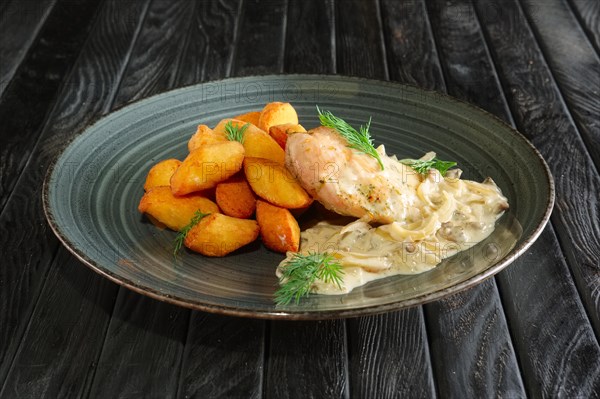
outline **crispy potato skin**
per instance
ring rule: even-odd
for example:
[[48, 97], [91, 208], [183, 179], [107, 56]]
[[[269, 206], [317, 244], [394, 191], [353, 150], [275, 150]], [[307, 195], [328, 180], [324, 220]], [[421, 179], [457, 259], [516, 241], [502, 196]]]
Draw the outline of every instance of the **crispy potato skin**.
[[253, 126], [249, 126], [245, 133], [244, 146], [246, 152], [246, 156], [267, 159], [283, 165], [285, 161], [285, 151], [270, 135], [259, 129]]
[[199, 125], [196, 132], [190, 139], [188, 142], [188, 149], [190, 153], [197, 149], [205, 145], [210, 144], [227, 141], [226, 135], [216, 133], [206, 125]]
[[147, 191], [155, 187], [162, 186], [169, 186], [171, 177], [177, 168], [181, 165], [181, 161], [174, 159], [168, 159], [160, 162], [153, 166], [148, 173], [144, 186], [144, 190]]
[[313, 200], [311, 196], [305, 191], [292, 174], [288, 171], [284, 165], [265, 159], [260, 158], [246, 157], [244, 160], [244, 172], [247, 180], [256, 195], [272, 204], [285, 208], [304, 208], [311, 204]]
[[197, 194], [192, 194], [178, 197], [173, 195], [169, 186], [159, 186], [151, 189], [144, 194], [139, 204], [138, 209], [141, 213], [145, 213], [174, 231], [179, 231], [188, 224], [198, 209], [204, 213], [219, 213], [218, 205], [206, 198]]
[[264, 201], [257, 200], [256, 219], [260, 228], [261, 239], [266, 247], [276, 252], [285, 253], [288, 251], [298, 252], [300, 243], [300, 228], [297, 222], [288, 209], [283, 208], [272, 205]]
[[259, 228], [258, 224], [255, 220], [234, 218], [226, 215], [216, 213], [205, 217], [188, 232], [184, 241], [184, 245], [193, 251], [198, 252], [206, 256], [217, 257], [222, 257], [256, 240], [259, 234]]
[[297, 132], [306, 132], [306, 129], [302, 125], [298, 124], [293, 124], [288, 124], [276, 125], [269, 127], [269, 134], [281, 147], [281, 148], [285, 150], [288, 135]]
[[218, 206], [225, 215], [244, 219], [249, 218], [254, 214], [256, 207], [256, 197], [249, 184], [246, 180], [244, 174], [236, 174], [225, 181], [217, 184], [216, 191], [216, 201]]
[[285, 124], [298, 124], [298, 117], [296, 111], [290, 103], [273, 102], [266, 104], [261, 113], [257, 127], [268, 133], [271, 126]]
[[[267, 133], [258, 128], [252, 124], [249, 124], [244, 131], [244, 140], [243, 144], [245, 151], [245, 156], [263, 158], [268, 159], [283, 164], [285, 161], [285, 152], [275, 140]], [[228, 122], [231, 122], [233, 126], [242, 127], [248, 123], [237, 119], [222, 119], [217, 125], [214, 130], [216, 135], [226, 134], [225, 127]]]
[[257, 127], [258, 127], [259, 120], [261, 112], [259, 111], [252, 111], [254, 112], [250, 112], [243, 114], [235, 116], [233, 118], [244, 122], [248, 122], [252, 124]]
[[182, 195], [214, 187], [218, 183], [227, 179], [236, 173], [241, 170], [245, 152], [244, 148], [239, 142], [233, 141], [224, 141], [203, 146], [189, 154], [172, 176], [170, 182], [171, 189], [174, 195]]

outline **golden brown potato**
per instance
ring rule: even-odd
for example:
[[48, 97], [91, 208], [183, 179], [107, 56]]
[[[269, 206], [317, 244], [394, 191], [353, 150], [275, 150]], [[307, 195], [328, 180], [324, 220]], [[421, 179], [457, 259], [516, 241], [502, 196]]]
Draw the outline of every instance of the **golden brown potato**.
[[253, 192], [243, 174], [236, 174], [225, 181], [216, 185], [216, 201], [222, 212], [229, 216], [245, 219], [250, 217], [254, 214], [256, 207], [256, 198]]
[[254, 126], [258, 127], [258, 124], [261, 112], [260, 111], [256, 111], [254, 112], [249, 112], [244, 114], [238, 115], [233, 117], [233, 119], [239, 120], [244, 122], [248, 122], [254, 125]]
[[266, 247], [274, 251], [284, 253], [288, 251], [298, 252], [300, 242], [300, 229], [297, 222], [288, 209], [275, 206], [263, 201], [258, 200], [256, 206], [256, 219], [260, 228], [260, 234], [263, 242]]
[[254, 220], [246, 219], [241, 219], [228, 216], [221, 214], [215, 213], [205, 217], [188, 232], [184, 241], [184, 245], [189, 249], [207, 256], [218, 257], [224, 256], [253, 241], [258, 237], [259, 231], [258, 223]]
[[268, 160], [259, 158], [247, 157], [244, 160], [244, 170], [246, 178], [255, 194], [264, 199], [272, 204], [285, 208], [303, 208], [311, 204], [313, 200], [309, 194], [304, 190], [292, 174], [288, 171], [284, 165]]
[[174, 159], [168, 159], [160, 162], [153, 166], [148, 173], [144, 186], [144, 190], [147, 191], [155, 187], [162, 186], [169, 186], [171, 177], [177, 168], [181, 165], [181, 161]]
[[199, 210], [204, 213], [219, 213], [219, 208], [215, 203], [201, 195], [193, 194], [177, 197], [173, 195], [169, 186], [159, 186], [151, 189], [145, 193], [139, 203], [138, 210], [150, 216], [155, 220], [175, 231], [179, 231], [189, 223], [197, 210]]
[[175, 172], [171, 178], [170, 183], [171, 189], [174, 195], [182, 195], [214, 187], [218, 183], [225, 180], [236, 173], [241, 169], [245, 152], [244, 148], [239, 142], [233, 141], [224, 141], [203, 146], [190, 153]]
[[231, 122], [233, 126], [238, 127], [242, 127], [248, 123], [248, 122], [240, 120], [233, 118], [225, 118], [220, 121], [215, 127], [212, 132], [216, 134], [216, 135], [220, 135], [226, 138], [227, 136], [226, 130], [225, 128], [228, 122]]
[[283, 165], [285, 161], [285, 152], [275, 140], [268, 134], [253, 126], [249, 126], [245, 132], [245, 139], [243, 144], [246, 152], [246, 156], [267, 159]]
[[216, 133], [206, 125], [199, 125], [195, 134], [192, 136], [188, 142], [188, 149], [190, 153], [204, 145], [227, 141], [227, 139], [224, 135]]
[[[245, 151], [245, 155], [249, 157], [255, 157], [268, 159], [283, 164], [285, 160], [285, 152], [274, 139], [265, 132], [250, 124], [245, 128], [243, 144]], [[234, 127], [240, 127], [240, 128], [249, 123], [234, 119], [223, 119], [214, 129], [215, 134], [221, 134], [226, 135], [225, 125], [230, 121]]]
[[288, 135], [297, 132], [306, 132], [306, 129], [301, 125], [297, 124], [293, 124], [289, 124], [275, 125], [270, 127], [269, 134], [281, 147], [284, 151], [287, 140]]
[[298, 117], [296, 112], [292, 105], [288, 103], [274, 102], [266, 104], [261, 113], [257, 127], [268, 133], [271, 126], [285, 124], [298, 124]]

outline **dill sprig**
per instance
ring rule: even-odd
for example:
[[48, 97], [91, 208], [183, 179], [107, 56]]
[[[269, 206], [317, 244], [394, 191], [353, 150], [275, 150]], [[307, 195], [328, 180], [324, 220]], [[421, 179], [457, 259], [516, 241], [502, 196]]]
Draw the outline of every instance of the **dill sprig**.
[[197, 224], [206, 216], [210, 215], [210, 213], [204, 213], [199, 210], [197, 210], [192, 218], [188, 224], [182, 228], [177, 236], [174, 241], [174, 249], [173, 254], [175, 258], [177, 258], [177, 254], [181, 249], [184, 243], [184, 241], [189, 231]]
[[282, 274], [280, 278], [281, 287], [275, 292], [275, 301], [277, 305], [285, 305], [294, 300], [297, 305], [302, 297], [309, 295], [312, 290], [314, 282], [318, 279], [326, 283], [332, 282], [341, 287], [343, 271], [339, 262], [335, 259], [333, 255], [325, 253], [310, 252], [306, 254], [295, 253], [290, 260], [283, 265], [281, 270]]
[[457, 165], [457, 163], [452, 161], [444, 161], [437, 158], [432, 159], [427, 161], [423, 160], [413, 159], [407, 159], [399, 160], [400, 163], [407, 165], [414, 169], [417, 173], [422, 174], [427, 174], [430, 169], [437, 169], [444, 176], [449, 169]]
[[342, 119], [335, 116], [329, 111], [321, 111], [317, 105], [317, 109], [321, 125], [337, 130], [339, 134], [347, 140], [350, 148], [355, 149], [373, 157], [377, 160], [382, 170], [385, 169], [379, 154], [376, 150], [369, 132], [371, 121], [371, 117], [366, 125], [360, 126], [358, 131], [345, 121]]
[[250, 124], [249, 122], [242, 126], [234, 126], [232, 121], [228, 121], [225, 126], [225, 130], [228, 140], [233, 141], [237, 141], [243, 144], [244, 140], [244, 133]]

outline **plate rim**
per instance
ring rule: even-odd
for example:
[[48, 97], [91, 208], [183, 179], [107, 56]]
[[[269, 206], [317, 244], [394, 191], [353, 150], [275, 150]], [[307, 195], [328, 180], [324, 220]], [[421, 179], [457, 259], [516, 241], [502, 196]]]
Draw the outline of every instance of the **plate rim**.
[[[124, 103], [108, 113], [93, 119], [80, 128], [59, 150], [48, 167], [42, 185], [42, 207], [47, 222], [55, 235], [64, 247], [82, 263], [97, 273], [116, 283], [140, 294], [165, 302], [195, 310], [231, 316], [261, 319], [284, 320], [318, 320], [337, 319], [380, 314], [404, 309], [428, 303], [465, 290], [485, 281], [501, 271], [523, 254], [537, 239], [549, 221], [555, 202], [555, 183], [547, 162], [534, 145], [520, 132], [504, 120], [474, 104], [435, 90], [427, 89], [408, 83], [341, 75], [325, 74], [266, 74], [226, 78], [188, 85]], [[400, 301], [355, 308], [332, 310], [302, 310], [301, 305], [294, 309], [284, 308], [278, 311], [274, 310], [246, 309], [230, 306], [211, 304], [184, 299], [160, 292], [153, 288], [136, 283], [109, 271], [86, 256], [85, 251], [79, 251], [62, 232], [54, 217], [50, 204], [50, 183], [56, 166], [70, 148], [85, 136], [87, 131], [102, 120], [133, 106], [145, 102], [150, 102], [159, 97], [171, 95], [198, 87], [211, 84], [238, 81], [249, 81], [268, 78], [277, 79], [333, 80], [348, 82], [361, 82], [369, 84], [384, 85], [397, 89], [406, 88], [437, 96], [481, 114], [506, 128], [534, 154], [544, 173], [548, 186], [544, 213], [528, 237], [515, 247], [502, 259], [481, 273], [448, 287]]]

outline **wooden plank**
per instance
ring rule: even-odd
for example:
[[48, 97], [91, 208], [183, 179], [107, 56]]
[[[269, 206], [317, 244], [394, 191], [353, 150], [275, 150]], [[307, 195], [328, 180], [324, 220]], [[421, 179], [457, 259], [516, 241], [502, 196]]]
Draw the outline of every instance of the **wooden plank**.
[[[99, 0], [80, 0], [71, 2], [59, 1], [45, 20], [45, 24], [31, 48], [25, 48], [28, 52], [15, 74], [10, 86], [0, 100], [0, 118], [2, 125], [0, 132], [0, 170], [7, 171], [0, 174], [0, 212], [4, 207], [21, 173], [29, 158], [54, 102], [58, 91], [91, 28], [93, 19], [99, 6]], [[8, 40], [13, 44], [25, 45], [20, 42], [29, 35], [19, 27], [13, 26], [13, 22], [27, 24], [23, 19], [8, 12], [4, 17], [11, 23], [0, 24], [0, 46]], [[38, 13], [26, 9], [32, 7], [39, 13], [48, 2], [40, 2], [39, 6], [33, 7], [34, 1], [25, 1], [21, 12], [33, 15]], [[8, 50], [6, 55], [0, 50], [1, 66], [10, 64], [17, 57]], [[8, 27], [15, 29], [5, 36], [1, 31]], [[65, 18], [73, 22], [65, 26]], [[21, 36], [11, 37], [18, 32]]]
[[280, 321], [271, 323], [271, 337], [266, 374], [266, 398], [335, 398], [348, 396], [346, 340], [346, 330], [345, 323], [340, 320], [314, 322]]
[[91, 271], [81, 265], [79, 261], [65, 251], [61, 251], [54, 261], [41, 295], [41, 300], [33, 313], [25, 338], [21, 345], [0, 393], [0, 398], [81, 397], [86, 390], [96, 365], [100, 344], [103, 340], [117, 290], [117, 286], [106, 279], [98, 278], [90, 278]]
[[597, 397], [600, 390], [600, 349], [576, 289], [553, 230], [547, 228], [535, 244], [526, 254], [501, 274], [500, 285], [507, 314], [529, 396], [536, 397], [559, 397], [588, 398]]
[[[256, 75], [283, 72], [283, 63], [285, 39], [285, 27], [287, 8], [287, 0], [248, 0], [244, 5], [241, 22], [238, 31], [238, 36], [235, 49], [236, 53], [233, 63], [233, 76], [239, 76]], [[242, 43], [252, 43], [252, 45], [246, 45]]]
[[228, 0], [220, 3], [213, 1], [201, 5], [194, 1], [179, 0], [171, 2], [160, 1], [153, 3], [148, 16], [148, 20], [141, 35], [144, 46], [138, 46], [130, 61], [127, 71], [128, 78], [123, 81], [115, 105], [121, 105], [129, 101], [136, 100], [176, 87], [228, 76], [233, 52], [233, 44], [235, 37], [236, 18], [240, 2], [236, 0]]
[[391, 0], [381, 0], [381, 10], [384, 36], [389, 64], [390, 79], [396, 81], [407, 84], [413, 84], [425, 89], [445, 91], [445, 85], [434, 39], [432, 33], [430, 23], [424, 5], [422, 1], [399, 2]]
[[[516, 360], [500, 299], [494, 281], [489, 280], [482, 285], [425, 306], [426, 322], [437, 391], [449, 397], [470, 397], [511, 396], [524, 394]], [[473, 75], [484, 77], [495, 84], [494, 73], [487, 58], [481, 34], [475, 21], [464, 18], [448, 18], [457, 14], [456, 4], [452, 2], [431, 5], [431, 25], [435, 28], [432, 32], [423, 2], [395, 3], [382, 2], [389, 60], [397, 60], [391, 71], [399, 75], [401, 81], [443, 91], [448, 87], [450, 94], [468, 101], [476, 102], [492, 111], [498, 108], [488, 97], [473, 89]], [[458, 75], [452, 72], [461, 68], [471, 73]], [[432, 33], [436, 33], [438, 49], [433, 41]], [[429, 60], [425, 65], [420, 64], [423, 59]], [[442, 76], [442, 65], [447, 74]]]
[[[334, 7], [333, 0], [327, 0], [320, 2], [292, 1], [289, 5], [287, 20], [288, 27], [285, 42], [285, 55], [284, 64], [286, 73], [311, 73], [326, 74], [335, 72], [335, 50]], [[319, 27], [316, 31], [314, 27]]]
[[[71, 297], [71, 292], [79, 286], [102, 285], [103, 278], [80, 265], [85, 272], [81, 274], [83, 278], [59, 292], [51, 312], [36, 312], [41, 329], [30, 330], [27, 336], [23, 336], [26, 326], [30, 323], [35, 325], [38, 321], [30, 318], [37, 299], [43, 304], [49, 299], [38, 296], [43, 284], [54, 284], [52, 279], [46, 279], [58, 243], [49, 229], [42, 213], [41, 198], [42, 182], [48, 166], [64, 145], [80, 129], [109, 108], [113, 100], [111, 94], [121, 78], [123, 64], [135, 34], [137, 25], [143, 17], [147, 2], [129, 2], [125, 4], [116, 0], [108, 2], [102, 10], [95, 28], [63, 88], [56, 106], [32, 154], [32, 161], [26, 166], [13, 194], [0, 217], [0, 257], [3, 261], [3, 266], [0, 270], [0, 323], [3, 327], [0, 332], [0, 381], [6, 381], [7, 386], [19, 386], [24, 397], [34, 397], [28, 393], [43, 391], [53, 398], [56, 393], [46, 390], [56, 386], [50, 378], [36, 380], [28, 385], [20, 386], [19, 367], [7, 376], [8, 369], [13, 362], [17, 365], [26, 363], [35, 364], [38, 358], [41, 365], [51, 367], [43, 361], [54, 357], [55, 364], [68, 365], [71, 358], [62, 346], [53, 346], [51, 342], [39, 346], [50, 353], [39, 351], [25, 357], [15, 357], [18, 347], [28, 347], [54, 328], [65, 328], [65, 335], [75, 331], [78, 325], [59, 326], [55, 324]], [[96, 357], [86, 358], [82, 356], [81, 362], [88, 365], [85, 370], [92, 368]], [[108, 314], [97, 314], [100, 320], [108, 321]], [[103, 343], [90, 341], [85, 343], [91, 347]], [[70, 317], [77, 318], [79, 313], [73, 312]], [[61, 376], [57, 369], [56, 376]]]
[[[598, 221], [592, 218], [598, 203], [590, 202], [590, 193], [598, 191], [598, 176], [570, 119], [539, 50], [535, 45], [514, 46], [514, 43], [534, 43], [534, 38], [516, 1], [502, 2], [502, 14], [485, 13], [494, 3], [481, 1], [476, 4], [476, 9], [498, 70], [506, 98], [517, 126], [543, 154], [554, 174], [557, 192], [557, 201], [552, 220], [557, 232], [572, 242], [579, 242], [576, 255], [562, 242], [570, 264], [570, 270], [565, 263], [552, 228], [548, 227], [533, 247], [514, 264], [499, 276], [500, 286], [509, 322], [528, 393], [534, 396], [552, 396], [585, 397], [598, 389], [599, 379], [593, 364], [600, 358], [598, 343], [587, 316], [594, 316], [582, 306], [571, 276], [577, 274], [576, 270], [582, 268], [593, 273], [598, 257], [582, 246], [589, 245], [594, 248], [593, 240], [597, 237]], [[597, 360], [589, 362], [580, 359], [588, 355]], [[577, 240], [581, 233], [587, 235], [583, 242]], [[590, 229], [587, 233], [580, 230]]]
[[356, 398], [374, 397], [381, 398], [412, 397], [427, 398], [436, 396], [430, 359], [429, 347], [426, 337], [423, 313], [421, 307], [410, 310], [348, 320], [350, 364], [350, 387], [351, 397]]
[[[431, 397], [435, 396], [435, 388], [429, 355], [429, 351], [422, 307], [397, 312], [393, 312], [373, 317], [365, 317], [348, 320], [349, 365], [350, 397], [387, 397], [418, 396]], [[383, 38], [381, 32], [384, 26], [389, 30], [393, 22], [391, 14], [393, 10], [390, 3], [382, 4], [383, 21], [388, 25], [381, 24], [379, 6], [377, 2], [346, 1], [336, 4], [336, 24], [338, 72], [343, 74], [356, 75], [371, 78], [388, 79], [388, 74]], [[393, 72], [395, 76], [414, 75], [407, 63], [401, 65], [402, 72], [395, 68]], [[392, 46], [391, 60], [395, 60], [398, 55], [392, 51], [398, 48]], [[411, 9], [411, 4], [405, 4], [406, 10]]]
[[[174, 398], [177, 387], [181, 357], [189, 320], [190, 311], [184, 308], [160, 302], [135, 293], [127, 289], [113, 285], [111, 289], [120, 290], [111, 315], [110, 323], [104, 337], [104, 346], [96, 346], [97, 350], [101, 349], [101, 355], [97, 355], [98, 361], [89, 392], [89, 397], [149, 397]], [[86, 327], [79, 332], [84, 336], [88, 334]]]
[[335, 3], [336, 47], [337, 73], [347, 75], [381, 79], [389, 79], [388, 70], [382, 35], [378, 2], [374, 0], [365, 1], [349, 0]]
[[[600, 125], [599, 121], [600, 109], [600, 58], [591, 45], [565, 0], [553, 2], [546, 4], [526, 0], [522, 2], [524, 13], [539, 43], [553, 76], [581, 134], [589, 152], [597, 167], [600, 168]], [[561, 25], [561, 29], [555, 28]]]
[[2, 61], [0, 64], [0, 99], [5, 90], [33, 43], [56, 2], [56, 0], [25, 0], [23, 1], [4, 1], [0, 9], [0, 58]]
[[581, 25], [595, 49], [597, 54], [600, 54], [600, 3], [595, 0], [568, 0]]
[[263, 364], [266, 322], [261, 320], [243, 319], [210, 314], [201, 312], [193, 312], [187, 339], [182, 367], [182, 376], [178, 392], [178, 397], [185, 398], [214, 398], [218, 397], [245, 398], [260, 398], [262, 393]]

